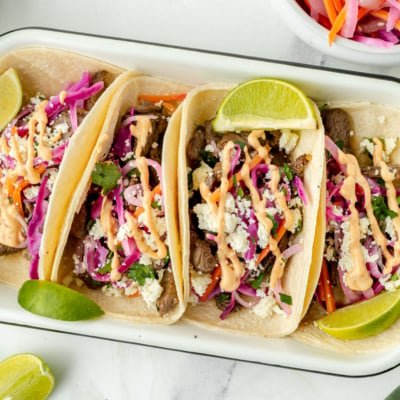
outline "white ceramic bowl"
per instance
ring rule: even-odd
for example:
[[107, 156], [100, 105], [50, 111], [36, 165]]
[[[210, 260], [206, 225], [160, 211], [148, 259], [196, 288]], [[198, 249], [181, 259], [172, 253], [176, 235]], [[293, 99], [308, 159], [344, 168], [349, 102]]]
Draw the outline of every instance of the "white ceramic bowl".
[[400, 44], [394, 46], [390, 49], [375, 48], [352, 40], [337, 36], [332, 46], [329, 46], [328, 39], [328, 30], [319, 24], [307, 14], [295, 0], [272, 0], [271, 3], [284, 21], [293, 32], [306, 43], [327, 55], [339, 58], [350, 62], [357, 63], [387, 66], [400, 65]]

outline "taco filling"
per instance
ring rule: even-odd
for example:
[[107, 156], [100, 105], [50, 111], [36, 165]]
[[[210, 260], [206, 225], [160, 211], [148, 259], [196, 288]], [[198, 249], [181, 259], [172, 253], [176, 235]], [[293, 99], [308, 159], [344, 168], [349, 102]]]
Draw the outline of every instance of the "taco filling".
[[47, 99], [39, 94], [25, 105], [15, 119], [0, 134], [0, 166], [1, 170], [0, 183], [0, 256], [28, 248], [31, 255], [30, 277], [36, 280], [39, 276], [38, 271], [39, 251], [45, 218], [50, 196], [58, 173], [59, 167], [70, 139], [103, 90], [105, 73], [100, 71], [92, 76], [88, 73], [83, 73], [81, 78], [78, 82], [66, 84], [60, 93]]
[[[364, 154], [362, 164], [350, 151], [350, 140], [352, 133], [346, 112], [340, 109], [324, 110], [323, 115], [326, 128], [326, 148], [328, 152], [327, 171], [327, 202], [326, 206], [327, 236], [321, 278], [315, 294], [318, 301], [329, 313], [347, 305], [373, 297], [384, 290], [392, 290], [400, 286], [399, 268], [400, 262], [400, 211], [399, 207], [400, 191], [400, 166], [391, 164], [389, 159], [398, 142], [398, 138], [384, 137], [364, 138], [360, 144]], [[332, 118], [337, 119], [338, 115], [344, 123], [340, 129], [331, 124]]]
[[109, 153], [103, 161], [97, 163], [92, 173], [92, 182], [85, 202], [73, 223], [71, 233], [78, 241], [73, 259], [74, 267], [72, 279], [79, 285], [83, 284], [92, 289], [98, 289], [108, 296], [141, 296], [150, 309], [164, 315], [178, 305], [178, 298], [169, 255], [169, 247], [166, 224], [161, 161], [163, 138], [167, 128], [169, 119], [177, 105], [178, 101], [149, 101], [143, 98], [137, 106], [133, 107], [122, 118]]
[[303, 172], [312, 155], [303, 154], [294, 159], [291, 155], [298, 141], [298, 132], [288, 130], [215, 133], [210, 122], [198, 127], [186, 149], [189, 170], [190, 250], [190, 281], [192, 292], [189, 301], [198, 302], [214, 301], [221, 311], [220, 318], [225, 319], [231, 313], [243, 308], [248, 308], [259, 317], [268, 318], [275, 314], [285, 316], [291, 313], [292, 294], [283, 291], [281, 283], [288, 259], [303, 250], [303, 243], [296, 243], [296, 236], [303, 228], [303, 208], [308, 202], [303, 185]]

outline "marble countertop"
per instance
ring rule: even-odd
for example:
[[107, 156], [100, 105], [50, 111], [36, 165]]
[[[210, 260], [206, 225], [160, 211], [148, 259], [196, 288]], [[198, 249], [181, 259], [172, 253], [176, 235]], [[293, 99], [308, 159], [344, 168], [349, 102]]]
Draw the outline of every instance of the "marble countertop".
[[[0, 323], [0, 334], [2, 341], [0, 348], [0, 360], [14, 353], [31, 352], [43, 356], [54, 372], [57, 383], [51, 398], [64, 400], [71, 399], [105, 400], [118, 399], [196, 399], [300, 399], [321, 398], [328, 400], [341, 398], [384, 399], [399, 383], [400, 367], [374, 376], [351, 378], [219, 358], [114, 341], [61, 333]], [[400, 67], [380, 67], [347, 63], [314, 50], [293, 35], [274, 12], [269, 3], [276, 0], [221, 0], [217, 1], [173, 0], [112, 0], [72, 0], [61, 2], [46, 0], [0, 0], [0, 33], [24, 27], [44, 27], [208, 50], [364, 72], [369, 72], [400, 77]]]

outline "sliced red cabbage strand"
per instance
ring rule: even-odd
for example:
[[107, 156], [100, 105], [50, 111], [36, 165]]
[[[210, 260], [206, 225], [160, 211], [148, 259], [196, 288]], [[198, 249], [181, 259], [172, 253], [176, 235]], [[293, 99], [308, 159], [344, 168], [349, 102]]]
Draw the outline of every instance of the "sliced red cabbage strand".
[[234, 173], [234, 171], [239, 161], [241, 153], [241, 149], [239, 145], [236, 144], [234, 147], [236, 151], [235, 152], [234, 156], [232, 157], [231, 162], [230, 170], [228, 176], [229, 179]]
[[140, 250], [136, 247], [134, 251], [128, 256], [125, 259], [121, 264], [118, 270], [121, 273], [123, 273], [127, 271], [132, 265], [134, 263], [138, 261], [140, 257]]
[[90, 214], [91, 219], [95, 221], [96, 219], [100, 218], [101, 211], [103, 202], [104, 196], [99, 196], [94, 202], [91, 207]]
[[261, 176], [265, 176], [268, 173], [269, 169], [268, 165], [264, 164], [258, 164], [252, 169], [251, 174], [251, 178], [253, 186], [258, 189], [259, 193], [260, 191], [258, 183], [258, 179], [261, 173]]
[[252, 297], [257, 297], [257, 290], [253, 288], [247, 284], [241, 284], [237, 289], [238, 292]]
[[303, 202], [303, 203], [306, 207], [308, 204], [308, 202], [306, 194], [303, 183], [300, 177], [296, 176], [294, 176], [293, 181], [294, 185], [298, 188], [297, 189], [299, 196]]
[[124, 126], [119, 129], [115, 138], [113, 146], [110, 153], [111, 157], [124, 158], [131, 151], [132, 147], [131, 140], [132, 142], [132, 136], [130, 130], [128, 126]]
[[29, 270], [31, 279], [39, 279], [39, 273], [38, 269], [39, 261], [39, 253], [45, 218], [48, 205], [48, 202], [45, 197], [46, 193], [46, 188], [48, 179], [48, 175], [45, 173], [42, 178], [42, 181], [39, 190], [36, 203], [32, 215], [31, 219], [28, 225], [28, 229], [27, 236], [28, 246], [32, 259]]
[[220, 319], [223, 320], [227, 318], [227, 317], [233, 309], [235, 305], [235, 301], [234, 292], [230, 293], [231, 297], [230, 302], [228, 306], [220, 315]]
[[101, 282], [110, 282], [110, 273], [100, 274], [95, 270], [100, 266], [104, 266], [106, 262], [106, 258], [109, 250], [104, 247], [97, 241], [89, 239], [86, 246], [86, 256], [87, 270], [90, 276], [95, 280]]

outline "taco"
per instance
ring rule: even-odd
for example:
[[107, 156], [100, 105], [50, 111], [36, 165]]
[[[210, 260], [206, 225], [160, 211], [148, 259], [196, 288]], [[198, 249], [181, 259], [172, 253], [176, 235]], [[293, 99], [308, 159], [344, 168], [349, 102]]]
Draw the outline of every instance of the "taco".
[[313, 304], [299, 328], [293, 335], [297, 339], [332, 350], [349, 353], [366, 353], [380, 351], [398, 344], [400, 321], [395, 322], [389, 329], [377, 335], [356, 340], [341, 340], [327, 334], [314, 325], [314, 321], [339, 309], [372, 298], [383, 291], [394, 290], [400, 286], [400, 254], [399, 250], [400, 238], [400, 212], [398, 204], [398, 197], [400, 193], [400, 137], [398, 129], [400, 118], [400, 110], [393, 106], [364, 103], [328, 103], [321, 112], [326, 132], [325, 146], [327, 151], [326, 172], [326, 233], [324, 251], [321, 264], [322, 268]]
[[228, 84], [210, 84], [193, 90], [183, 105], [181, 139], [179, 153], [180, 219], [185, 289], [185, 298], [188, 302], [184, 319], [211, 328], [240, 333], [274, 337], [284, 336], [294, 331], [300, 321], [305, 304], [320, 197], [320, 187], [323, 174], [323, 133], [319, 119], [315, 129], [304, 131], [294, 129], [241, 131], [218, 133], [213, 130], [211, 122], [223, 98], [233, 86]]
[[[176, 160], [180, 123], [180, 104], [191, 86], [153, 77], [136, 77], [128, 72], [110, 104], [103, 128], [79, 186], [76, 191], [65, 220], [64, 229], [55, 259], [52, 279], [85, 294], [99, 304], [108, 316], [146, 323], [169, 324], [176, 321], [184, 311], [181, 264], [177, 216], [177, 193]], [[73, 157], [65, 161], [73, 168]], [[68, 242], [63, 254], [63, 242], [68, 238]]]
[[[62, 203], [56, 204], [53, 200], [53, 193], [58, 184], [63, 188], [66, 202], [74, 190], [82, 165], [85, 165], [85, 156], [77, 160], [72, 180], [63, 180], [62, 163], [64, 155], [67, 151], [73, 152], [84, 147], [89, 153], [99, 125], [88, 127], [86, 121], [87, 114], [92, 112], [99, 116], [99, 124], [104, 117], [109, 100], [106, 94], [112, 94], [112, 82], [123, 70], [112, 65], [69, 52], [43, 48], [18, 49], [0, 58], [0, 74], [10, 68], [16, 69], [23, 91], [23, 103], [19, 113], [0, 134], [0, 265], [0, 281], [19, 286], [25, 280], [31, 278], [49, 279], [52, 266], [51, 255], [57, 244], [60, 224], [62, 220], [64, 211]], [[56, 209], [57, 220], [50, 220], [45, 216], [52, 208]], [[41, 239], [50, 228], [51, 233], [45, 245]], [[89, 129], [92, 135], [84, 135]]]

